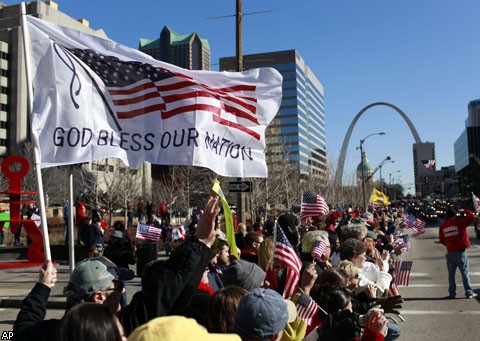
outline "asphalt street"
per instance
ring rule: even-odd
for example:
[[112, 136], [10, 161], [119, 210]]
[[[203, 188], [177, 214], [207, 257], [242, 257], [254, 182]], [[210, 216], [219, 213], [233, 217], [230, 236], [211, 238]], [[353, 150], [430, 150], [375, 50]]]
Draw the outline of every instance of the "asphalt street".
[[[459, 273], [457, 273], [457, 300], [445, 300], [444, 297], [448, 295], [448, 282], [444, 247], [438, 243], [438, 227], [427, 227], [427, 233], [415, 238], [411, 238], [412, 250], [404, 255], [403, 259], [413, 261], [412, 271], [408, 287], [400, 287], [400, 292], [405, 300], [401, 315], [405, 321], [396, 316], [392, 316], [398, 323], [402, 330], [401, 340], [433, 340], [437, 341], [446, 340], [478, 340], [480, 331], [478, 321], [480, 317], [480, 301], [476, 299], [465, 299]], [[38, 269], [34, 268], [0, 270], [0, 332], [6, 332], [11, 331], [22, 299], [26, 296], [38, 278]], [[50, 308], [47, 313], [47, 318], [60, 318], [63, 314], [64, 299], [62, 295], [62, 289], [66, 284], [69, 274], [67, 264], [57, 266], [59, 273], [59, 281], [52, 291]], [[469, 256], [472, 287], [480, 295], [480, 243], [474, 238], [473, 227], [469, 227], [470, 238], [473, 246], [467, 251]], [[127, 293], [130, 298], [140, 287], [140, 279], [136, 278], [127, 286]]]

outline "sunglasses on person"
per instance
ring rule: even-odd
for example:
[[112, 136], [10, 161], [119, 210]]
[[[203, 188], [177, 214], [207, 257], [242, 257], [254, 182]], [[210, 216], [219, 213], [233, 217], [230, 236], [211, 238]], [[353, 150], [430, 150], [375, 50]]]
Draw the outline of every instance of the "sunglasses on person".
[[103, 290], [106, 292], [122, 292], [124, 288], [124, 284], [123, 281], [119, 281], [116, 280], [112, 282], [114, 283], [114, 288], [110, 288]]

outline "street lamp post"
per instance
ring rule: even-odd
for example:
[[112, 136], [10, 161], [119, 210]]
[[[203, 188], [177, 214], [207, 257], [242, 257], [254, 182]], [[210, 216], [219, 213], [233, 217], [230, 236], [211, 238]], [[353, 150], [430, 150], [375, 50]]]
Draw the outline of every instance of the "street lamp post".
[[363, 144], [368, 137], [375, 135], [385, 135], [385, 132], [380, 132], [376, 133], [373, 133], [368, 135], [364, 138], [360, 140], [360, 146], [356, 149], [360, 149], [361, 155], [361, 165], [362, 185], [362, 189], [363, 199], [364, 209], [366, 213], [367, 211], [367, 205], [365, 189], [365, 181], [364, 162], [364, 157]]
[[389, 174], [389, 184], [392, 185], [392, 174], [394, 174], [398, 172], [401, 172], [401, 170], [397, 170]]
[[390, 156], [387, 156], [381, 163], [379, 166], [380, 178], [380, 186], [382, 194], [383, 192], [383, 186], [382, 169], [383, 165], [388, 162], [394, 163], [394, 161], [393, 159], [392, 161]]

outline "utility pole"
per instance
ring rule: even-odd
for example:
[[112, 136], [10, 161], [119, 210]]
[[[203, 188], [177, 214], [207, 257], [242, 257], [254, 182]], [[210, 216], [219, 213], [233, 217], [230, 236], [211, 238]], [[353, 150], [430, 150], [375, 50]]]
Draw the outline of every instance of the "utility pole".
[[242, 21], [243, 17], [242, 8], [242, 0], [236, 0], [236, 53], [237, 67], [237, 71], [239, 72], [243, 71], [243, 64], [242, 43]]
[[[242, 0], [236, 0], [236, 61], [237, 63], [236, 68], [238, 72], [243, 72], [243, 65], [242, 42], [242, 21], [243, 17], [242, 8]], [[246, 204], [246, 196], [244, 192], [237, 193], [237, 208], [238, 222], [241, 223], [246, 224], [246, 218], [245, 214]], [[242, 178], [237, 178], [237, 181], [242, 181]]]
[[[243, 44], [242, 29], [242, 24], [243, 16], [246, 15], [264, 13], [271, 12], [271, 10], [260, 11], [247, 13], [243, 13], [242, 6], [242, 0], [236, 0], [236, 15], [235, 13], [236, 21], [236, 71], [240, 72], [244, 71], [243, 59], [242, 48]], [[246, 223], [245, 211], [246, 207], [246, 196], [243, 192], [237, 194], [237, 211], [238, 219], [239, 223]], [[206, 18], [209, 19], [216, 19], [228, 17], [232, 17], [234, 15], [229, 15], [225, 16], [221, 16]], [[237, 178], [236, 181], [242, 181], [242, 178]]]

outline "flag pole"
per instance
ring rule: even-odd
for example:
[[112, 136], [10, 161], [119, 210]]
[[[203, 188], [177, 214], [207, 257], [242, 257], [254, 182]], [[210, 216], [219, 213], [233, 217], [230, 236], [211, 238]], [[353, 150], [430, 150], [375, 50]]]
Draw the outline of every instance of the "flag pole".
[[74, 212], [73, 189], [73, 165], [68, 165], [69, 173], [69, 195], [68, 214], [69, 212], [68, 219], [68, 226], [67, 226], [69, 233], [68, 232], [69, 239], [68, 237], [69, 259], [69, 269], [70, 273], [73, 273], [75, 265], [75, 254], [74, 237], [75, 239], [74, 232], [75, 232], [74, 225]]
[[[34, 162], [37, 181], [38, 193], [39, 198], [42, 233], [45, 255], [45, 260], [52, 260], [51, 255], [50, 244], [48, 232], [48, 225], [46, 217], [46, 210], [45, 201], [40, 163], [40, 152], [37, 138], [31, 133], [33, 143], [34, 155]], [[31, 59], [29, 43], [30, 43], [30, 38], [26, 20], [26, 6], [24, 1], [20, 5], [21, 9], [20, 13], [21, 17], [21, 27], [23, 38], [23, 43], [25, 58], [25, 62], [27, 85], [27, 112], [31, 120], [31, 115], [33, 107], [33, 88], [30, 64]]]
[[278, 223], [276, 219], [274, 225], [273, 242], [273, 247], [272, 258], [270, 262], [269, 268], [272, 269], [273, 269], [274, 258], [273, 256], [275, 252], [275, 247], [277, 239], [277, 229]]

